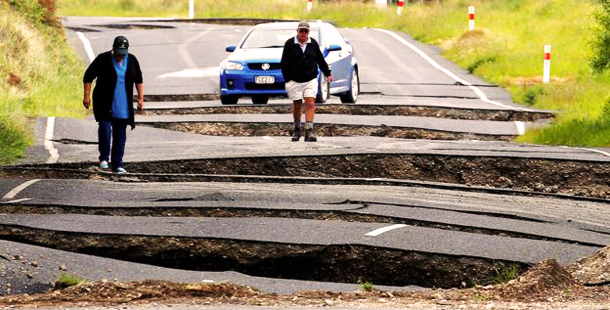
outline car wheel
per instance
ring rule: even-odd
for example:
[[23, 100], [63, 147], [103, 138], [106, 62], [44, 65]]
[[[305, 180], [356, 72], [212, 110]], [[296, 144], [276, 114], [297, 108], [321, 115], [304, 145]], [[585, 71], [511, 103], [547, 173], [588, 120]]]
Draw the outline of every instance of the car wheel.
[[233, 105], [237, 103], [239, 98], [237, 97], [239, 96], [231, 95], [224, 95], [226, 96], [221, 95], [220, 98], [222, 104], [225, 105]]
[[254, 95], [256, 96], [252, 96], [252, 103], [255, 104], [267, 104], [269, 99], [269, 96], [261, 95]]
[[330, 84], [324, 73], [320, 73], [320, 79], [318, 85], [318, 92], [315, 101], [317, 103], [325, 103], [327, 100], [329, 96]]
[[359, 85], [359, 78], [357, 70], [354, 69], [352, 72], [351, 85], [350, 90], [344, 94], [340, 96], [341, 102], [344, 103], [354, 103], [357, 101], [359, 94], [360, 90]]

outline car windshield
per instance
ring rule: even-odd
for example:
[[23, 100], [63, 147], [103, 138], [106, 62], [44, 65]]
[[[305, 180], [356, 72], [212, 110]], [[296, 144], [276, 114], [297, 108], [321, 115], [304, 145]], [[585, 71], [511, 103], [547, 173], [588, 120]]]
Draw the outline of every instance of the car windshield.
[[[280, 29], [260, 28], [252, 31], [248, 36], [244, 42], [241, 47], [242, 49], [261, 48], [276, 48], [283, 47], [285, 42], [290, 38], [296, 35], [296, 29]], [[319, 42], [319, 29], [312, 29], [310, 36]]]

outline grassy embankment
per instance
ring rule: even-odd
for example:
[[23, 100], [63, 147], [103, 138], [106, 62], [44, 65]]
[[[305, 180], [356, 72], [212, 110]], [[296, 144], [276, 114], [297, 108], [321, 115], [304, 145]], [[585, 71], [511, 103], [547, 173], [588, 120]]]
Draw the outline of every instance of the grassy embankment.
[[0, 165], [12, 163], [21, 156], [32, 139], [33, 118], [39, 116], [67, 116], [76, 117], [85, 115], [81, 106], [82, 87], [81, 77], [83, 65], [70, 47], [66, 44], [61, 28], [50, 11], [42, 7], [37, 0], [0, 0]]
[[[596, 23], [592, 13], [600, 6], [596, 0], [443, 0], [441, 5], [417, 3], [405, 5], [403, 16], [397, 16], [395, 7], [380, 9], [371, 5], [345, 1], [344, 5], [315, 1], [311, 14], [305, 14], [306, 1], [268, 0], [256, 1], [256, 6], [249, 0], [216, 1], [212, 0], [196, 0], [196, 17], [204, 18], [219, 17], [240, 17], [314, 19], [330, 20], [342, 27], [379, 27], [404, 31], [423, 42], [440, 46], [444, 49], [444, 56], [472, 72], [509, 90], [516, 102], [537, 108], [561, 111], [560, 117], [550, 126], [540, 130], [531, 131], [517, 140], [523, 142], [577, 146], [610, 146], [610, 106], [608, 94], [610, 83], [610, 75], [594, 75], [588, 65], [589, 42], [595, 34], [593, 28]], [[93, 0], [59, 0], [62, 15], [79, 14], [125, 16], [162, 16], [187, 17], [188, 1], [152, 0], [116, 0], [104, 1], [103, 5]], [[552, 45], [552, 83], [542, 85], [543, 47], [546, 43]], [[467, 9], [470, 4], [476, 7], [476, 30], [471, 32], [467, 28]]]

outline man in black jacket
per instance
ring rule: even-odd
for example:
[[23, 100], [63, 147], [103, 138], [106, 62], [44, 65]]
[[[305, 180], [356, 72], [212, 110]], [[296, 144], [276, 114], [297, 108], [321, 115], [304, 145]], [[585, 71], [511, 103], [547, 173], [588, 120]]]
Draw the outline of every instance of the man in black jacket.
[[109, 168], [109, 162], [112, 158], [111, 166], [113, 172], [125, 173], [123, 158], [126, 140], [126, 128], [129, 124], [133, 130], [135, 126], [133, 102], [134, 83], [138, 93], [137, 109], [142, 110], [144, 105], [144, 90], [142, 74], [138, 60], [134, 55], [128, 53], [129, 42], [124, 36], [117, 36], [114, 41], [112, 50], [98, 55], [86, 70], [83, 78], [84, 88], [83, 106], [87, 109], [91, 106], [91, 90], [93, 80], [97, 79], [95, 88], [93, 92], [93, 110], [95, 118], [99, 125], [98, 129], [99, 151], [99, 168], [105, 170]]
[[308, 142], [315, 142], [317, 140], [313, 133], [313, 126], [315, 111], [315, 99], [318, 89], [317, 75], [319, 66], [321, 71], [328, 77], [328, 82], [332, 81], [331, 73], [318, 44], [316, 40], [309, 37], [309, 33], [310, 27], [308, 23], [303, 21], [298, 24], [296, 36], [287, 40], [284, 46], [281, 62], [282, 75], [286, 84], [286, 90], [291, 101], [293, 101], [292, 111], [294, 120], [294, 133], [291, 141], [299, 141], [301, 134], [301, 111], [303, 100], [305, 101], [305, 108], [306, 130], [304, 140]]

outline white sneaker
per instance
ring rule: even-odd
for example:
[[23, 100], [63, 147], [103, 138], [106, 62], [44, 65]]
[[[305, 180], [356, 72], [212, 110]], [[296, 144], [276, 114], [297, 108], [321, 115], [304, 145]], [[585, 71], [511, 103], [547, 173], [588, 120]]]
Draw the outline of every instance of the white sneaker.
[[101, 161], [99, 165], [99, 169], [105, 170], [109, 168], [109, 165], [107, 161]]
[[124, 168], [120, 167], [118, 168], [117, 168], [115, 172], [118, 173], [127, 173], [127, 172]]

